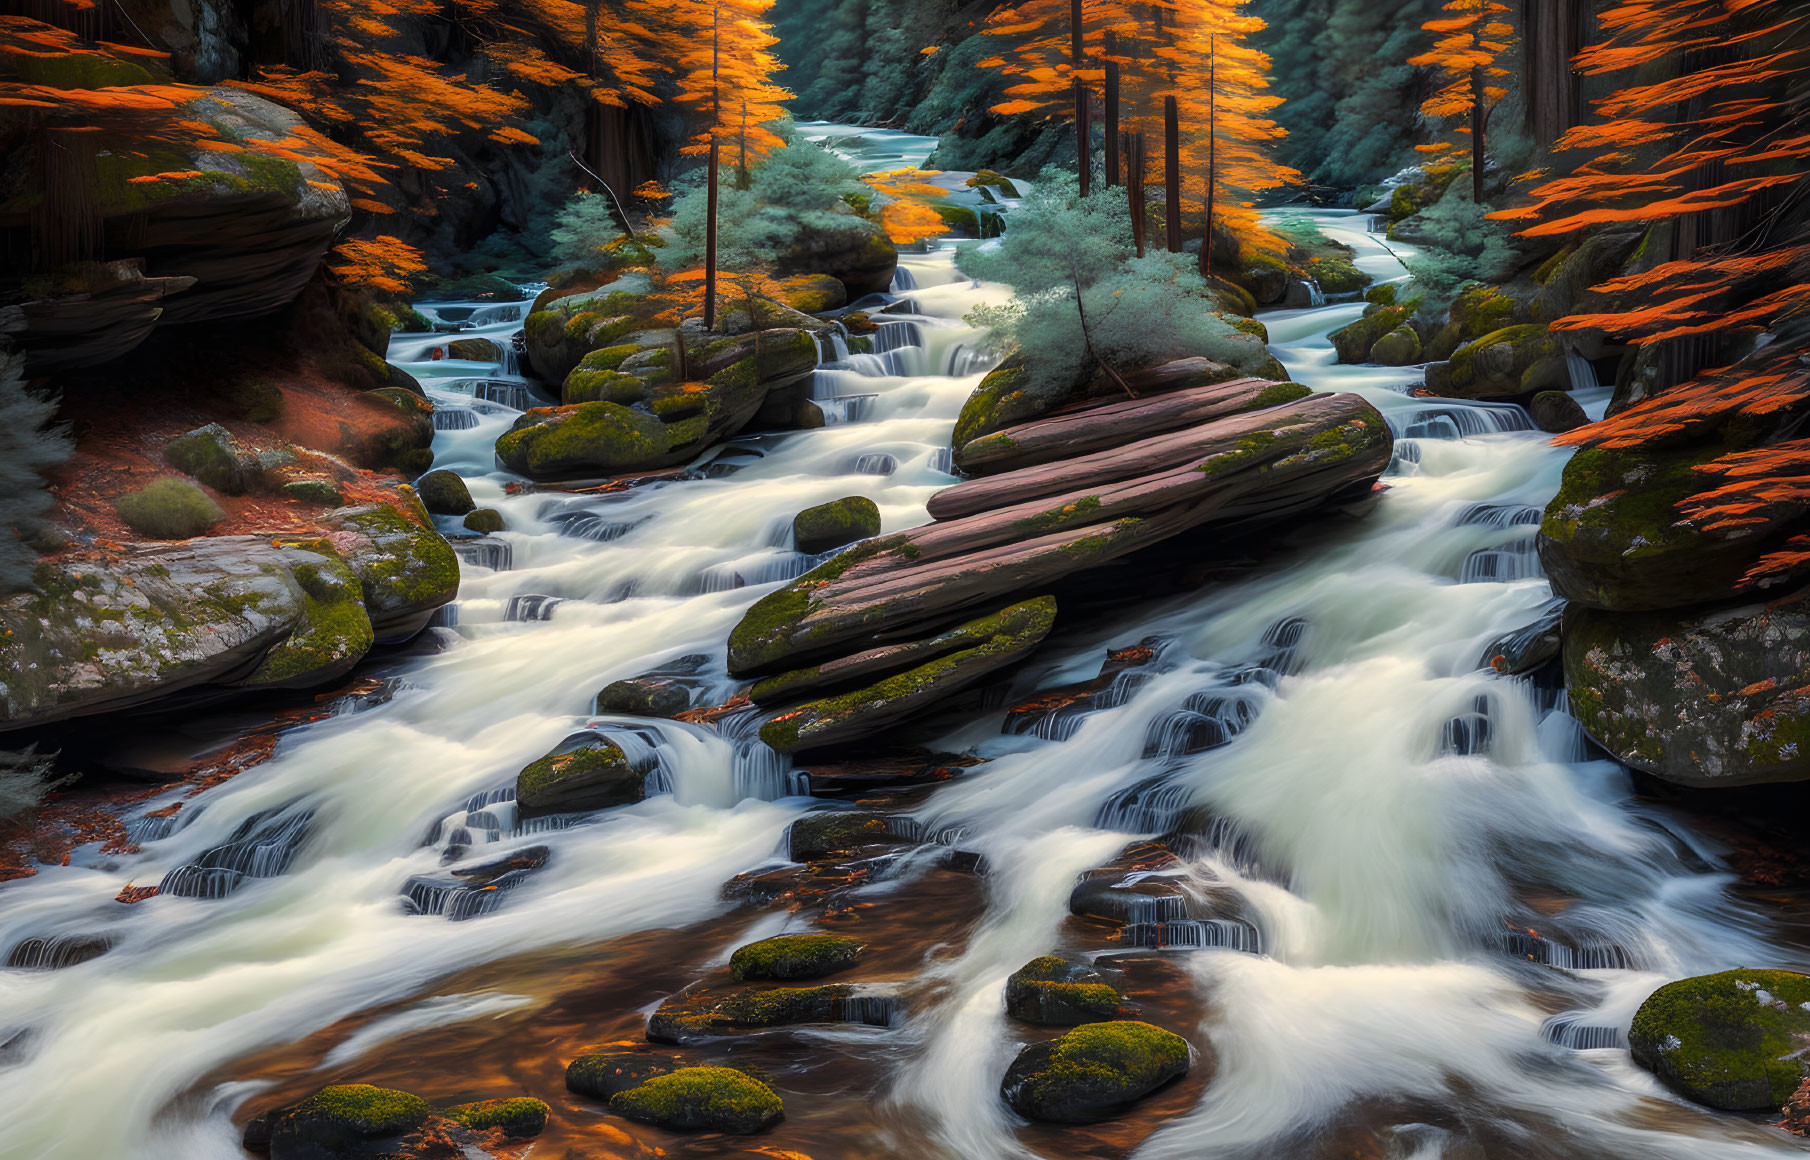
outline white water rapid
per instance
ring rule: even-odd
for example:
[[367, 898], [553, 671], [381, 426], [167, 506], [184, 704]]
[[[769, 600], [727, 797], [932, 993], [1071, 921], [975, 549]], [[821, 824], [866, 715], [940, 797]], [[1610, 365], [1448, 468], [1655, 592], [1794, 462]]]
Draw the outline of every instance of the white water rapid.
[[[1157, 637], [1155, 676], [1048, 737], [1003, 734], [995, 713], [942, 742], [992, 759], [936, 790], [916, 817], [986, 856], [985, 912], [973, 937], [925, 968], [941, 984], [883, 1042], [876, 1131], [860, 1155], [962, 1160], [1062, 1154], [1059, 1136], [1025, 1136], [998, 1097], [999, 1078], [1022, 1039], [1000, 1009], [1005, 975], [1052, 945], [1077, 875], [1196, 805], [1228, 823], [1193, 862], [1193, 877], [1226, 901], [1224, 930], [1252, 931], [1250, 949], [1157, 950], [1186, 964], [1219, 1061], [1199, 1103], [1139, 1145], [1143, 1157], [1284, 1158], [1359, 1109], [1399, 1157], [1728, 1158], [1792, 1154], [1793, 1145], [1759, 1123], [1684, 1107], [1630, 1062], [1620, 1040], [1637, 1003], [1662, 980], [1739, 965], [1807, 966], [1727, 894], [1712, 851], [1671, 820], [1634, 803], [1622, 771], [1590, 755], [1554, 690], [1495, 675], [1480, 663], [1490, 642], [1537, 619], [1550, 601], [1530, 540], [1565, 459], [1518, 409], [1410, 398], [1416, 370], [1337, 366], [1326, 339], [1360, 304], [1266, 314], [1276, 353], [1302, 383], [1364, 394], [1401, 436], [1387, 491], [1364, 519], [1321, 521], [1249, 578], [1123, 614], [1035, 659], [1042, 685], [1091, 677], [1103, 650]], [[726, 692], [722, 642], [749, 603], [814, 563], [788, 546], [793, 513], [848, 494], [872, 497], [889, 532], [924, 522], [926, 499], [946, 485], [950, 428], [985, 367], [964, 313], [1007, 292], [959, 277], [942, 247], [900, 262], [916, 313], [891, 318], [878, 354], [825, 367], [815, 392], [836, 421], [820, 430], [734, 439], [701, 478], [600, 495], [508, 491], [491, 446], [530, 397], [512, 362], [433, 358], [453, 338], [489, 338], [508, 348], [527, 304], [436, 304], [429, 316], [471, 326], [459, 334], [397, 335], [390, 357], [421, 379], [439, 410], [435, 466], [456, 469], [509, 529], [463, 547], [462, 591], [438, 653], [392, 665], [392, 691], [285, 734], [274, 758], [135, 831], [142, 853], [81, 855], [0, 890], [0, 948], [34, 937], [98, 933], [113, 944], [101, 957], [58, 971], [0, 971], [0, 1156], [12, 1160], [227, 1160], [243, 1156], [233, 1122], [272, 1085], [234, 1062], [300, 1044], [320, 1083], [360, 1079], [359, 1066], [422, 1030], [537, 1016], [548, 992], [456, 982], [485, 966], [693, 924], [733, 911], [720, 888], [735, 873], [782, 861], [785, 827], [806, 808], [783, 761], [725, 728], [589, 715], [598, 688], [694, 653]], [[497, 794], [522, 766], [583, 726], [612, 732], [664, 792], [563, 828], [523, 829]], [[449, 887], [442, 855], [477, 860], [544, 845], [546, 864], [477, 900]], [[1321, 210], [1308, 215], [1382, 280], [1404, 272], [1363, 217]], [[870, 171], [921, 161], [935, 142], [877, 131], [856, 155]], [[166, 883], [164, 894], [132, 906], [114, 901], [123, 885]]]

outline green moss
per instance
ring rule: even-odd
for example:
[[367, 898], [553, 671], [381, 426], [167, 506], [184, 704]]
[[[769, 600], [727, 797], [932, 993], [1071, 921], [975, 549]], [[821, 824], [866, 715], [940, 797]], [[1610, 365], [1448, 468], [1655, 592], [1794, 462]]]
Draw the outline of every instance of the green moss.
[[610, 1097], [611, 1110], [631, 1120], [679, 1130], [708, 1129], [743, 1134], [759, 1131], [783, 1117], [783, 1101], [768, 1086], [741, 1071], [719, 1067], [691, 1067], [653, 1078], [633, 1088]]
[[10, 52], [6, 58], [7, 63], [25, 84], [69, 90], [91, 90], [115, 87], [157, 84], [158, 78], [138, 64], [93, 51], [39, 54], [27, 52]]
[[542, 1101], [529, 1096], [481, 1101], [454, 1106], [441, 1113], [445, 1117], [474, 1130], [503, 1129], [506, 1135], [519, 1138], [536, 1136], [545, 1128], [550, 1108]]
[[335, 516], [340, 525], [370, 538], [376, 551], [372, 553], [354, 553], [349, 560], [363, 585], [367, 606], [373, 609], [422, 608], [442, 603], [459, 589], [459, 566], [456, 554], [442, 537], [384, 504]]
[[590, 352], [580, 360], [579, 367], [585, 370], [617, 370], [624, 360], [643, 349], [637, 344], [630, 343], [604, 347]]
[[564, 782], [620, 771], [628, 766], [627, 758], [619, 747], [608, 741], [599, 741], [564, 753], [550, 754], [528, 765], [518, 774], [517, 789], [518, 797], [539, 797]]
[[432, 1107], [426, 1100], [407, 1092], [364, 1084], [349, 1084], [325, 1087], [292, 1109], [286, 1119], [292, 1121], [309, 1120], [342, 1126], [355, 1136], [369, 1138], [403, 1134], [420, 1126], [432, 1113]]
[[1461, 292], [1449, 310], [1449, 318], [1460, 326], [1464, 336], [1468, 338], [1500, 331], [1512, 325], [1517, 307], [1517, 301], [1492, 285], [1474, 285]]
[[1810, 1062], [1803, 1059], [1803, 1045], [1810, 1036], [1810, 976], [1787, 971], [1743, 969], [1676, 981], [1659, 988], [1640, 1006], [1630, 1028], [1630, 1045], [1636, 1059], [1680, 1092], [1702, 1103], [1729, 1110], [1773, 1110], [1783, 1105], [1810, 1071]]
[[163, 478], [154, 481], [141, 490], [119, 497], [113, 505], [123, 521], [139, 534], [159, 539], [186, 539], [199, 535], [225, 517], [225, 512], [195, 485], [181, 479]]
[[634, 375], [613, 370], [587, 369], [581, 365], [567, 376], [562, 391], [562, 401], [568, 405], [597, 401], [627, 405], [645, 401], [648, 396], [648, 386]]
[[1004, 399], [1022, 388], [1029, 371], [1021, 364], [1007, 364], [990, 371], [964, 404], [956, 423], [952, 437], [953, 446], [959, 449], [972, 440], [1008, 424], [996, 424], [996, 416]]
[[1265, 409], [1285, 404], [1306, 397], [1312, 393], [1310, 388], [1294, 382], [1278, 382], [1260, 391], [1253, 401], [1251, 409]]
[[1266, 324], [1252, 318], [1247, 318], [1238, 316], [1226, 317], [1226, 321], [1237, 331], [1257, 337], [1266, 344], [1270, 341]]
[[798, 513], [793, 520], [794, 541], [798, 551], [815, 554], [837, 548], [854, 541], [878, 535], [882, 524], [878, 506], [868, 497], [850, 496], [812, 507]]
[[270, 650], [244, 684], [255, 687], [292, 687], [326, 680], [338, 676], [367, 653], [375, 641], [372, 623], [362, 601], [362, 587], [350, 568], [335, 556], [316, 563], [297, 564], [292, 571], [303, 592], [304, 613], [291, 635]]
[[491, 534], [505, 530], [505, 522], [501, 513], [494, 509], [486, 508], [479, 508], [466, 515], [461, 525], [468, 530], [481, 534]]
[[832, 582], [856, 564], [904, 544], [904, 536], [895, 535], [865, 541], [827, 561], [786, 586], [755, 603], [731, 632], [729, 642], [732, 672], [750, 672], [773, 663], [788, 654], [780, 638], [784, 630], [804, 617], [809, 610], [813, 591]]
[[211, 423], [175, 438], [166, 445], [163, 454], [165, 462], [217, 490], [231, 494], [243, 489], [243, 475], [229, 432], [217, 423]]
[[1026, 534], [1036, 534], [1073, 524], [1085, 524], [1101, 506], [1098, 498], [1094, 496], [1085, 496], [1060, 507], [1054, 508], [1014, 521], [1013, 527]]
[[743, 946], [735, 951], [730, 962], [733, 977], [738, 981], [814, 979], [850, 968], [858, 961], [863, 944], [847, 936], [819, 933], [777, 936]]
[[1052, 1041], [1049, 1056], [1040, 1068], [1024, 1079], [1020, 1098], [1027, 1104], [1057, 1107], [1081, 1092], [1095, 1106], [1126, 1102], [1141, 1097], [1169, 1076], [1185, 1071], [1191, 1058], [1187, 1042], [1173, 1033], [1138, 1020], [1086, 1023]]
[[496, 452], [511, 469], [537, 477], [583, 470], [607, 471], [640, 469], [661, 461], [670, 450], [702, 432], [669, 430], [660, 418], [610, 402], [588, 402], [546, 413], [530, 412], [518, 426], [497, 439]]
[[1347, 258], [1331, 256], [1313, 258], [1309, 264], [1308, 271], [1325, 293], [1346, 293], [1362, 289], [1374, 280]]
[[474, 510], [475, 506], [466, 483], [457, 473], [446, 469], [441, 469], [424, 473], [415, 481], [415, 489], [426, 510], [433, 513], [447, 515], [463, 515]]
[[287, 479], [282, 485], [281, 491], [285, 498], [301, 503], [324, 507], [337, 507], [344, 503], [343, 494], [337, 485], [324, 478]]
[[1487, 333], [1454, 351], [1450, 359], [1450, 378], [1454, 387], [1462, 389], [1476, 385], [1480, 380], [1477, 359], [1480, 352], [1496, 345], [1507, 344], [1516, 348], [1512, 374], [1516, 375], [1553, 349], [1555, 345], [1545, 324], [1530, 323], [1503, 327]]

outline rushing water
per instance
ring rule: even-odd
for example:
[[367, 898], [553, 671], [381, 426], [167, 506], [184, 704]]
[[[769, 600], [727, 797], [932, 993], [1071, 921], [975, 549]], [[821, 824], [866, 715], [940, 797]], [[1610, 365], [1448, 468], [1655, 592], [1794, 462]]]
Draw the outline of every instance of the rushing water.
[[[1055, 944], [1076, 876], [1195, 806], [1220, 819], [1189, 871], [1226, 903], [1222, 923], [1195, 934], [1245, 947], [1161, 952], [1185, 966], [1218, 1067], [1197, 1103], [1141, 1144], [1142, 1156], [1296, 1157], [1308, 1138], [1357, 1116], [1379, 1127], [1389, 1157], [1709, 1157], [1788, 1154], [1794, 1145], [1753, 1121], [1708, 1115], [1675, 1102], [1619, 1046], [1634, 1007], [1664, 979], [1738, 965], [1802, 965], [1731, 899], [1702, 842], [1631, 801], [1624, 773], [1590, 754], [1554, 691], [1482, 667], [1489, 643], [1538, 619], [1551, 597], [1529, 551], [1530, 517], [1554, 493], [1564, 457], [1514, 409], [1410, 398], [1416, 370], [1337, 366], [1325, 336], [1362, 309], [1339, 304], [1267, 315], [1276, 353], [1301, 382], [1370, 398], [1401, 436], [1387, 491], [1362, 521], [1324, 521], [1249, 579], [1149, 605], [1054, 645], [1034, 663], [1044, 686], [1091, 676], [1102, 649], [1155, 637], [1160, 658], [1106, 707], [1013, 735], [991, 715], [943, 740], [992, 760], [930, 796], [916, 820], [985, 855], [984, 911], [970, 937], [925, 967], [935, 985], [899, 1028], [865, 1033], [882, 1051], [864, 1154], [984, 1158], [1065, 1153], [1061, 1136], [1025, 1137], [997, 1097], [998, 1080], [1021, 1038], [999, 1008], [1005, 975]], [[430, 313], [467, 331], [396, 338], [390, 357], [420, 377], [440, 410], [435, 462], [465, 475], [479, 504], [502, 510], [509, 530], [460, 547], [466, 571], [443, 651], [394, 669], [390, 692], [285, 735], [275, 758], [139, 830], [141, 854], [83, 857], [0, 892], [0, 948], [31, 938], [96, 933], [113, 943], [107, 955], [60, 971], [0, 971], [0, 1157], [238, 1157], [234, 1120], [269, 1084], [233, 1063], [305, 1041], [322, 1078], [361, 1078], [358, 1066], [411, 1034], [533, 1015], [544, 992], [449, 984], [493, 964], [543, 958], [554, 973], [583, 972], [574, 948], [698, 924], [732, 910], [719, 891], [734, 873], [781, 860], [784, 829], [805, 807], [785, 762], [726, 727], [587, 716], [605, 683], [702, 653], [701, 679], [726, 692], [721, 643], [749, 602], [813, 563], [788, 544], [792, 513], [849, 494], [872, 497], [888, 531], [917, 525], [947, 475], [950, 426], [986, 366], [962, 314], [1005, 291], [956, 276], [946, 249], [902, 259], [916, 313], [891, 322], [879, 357], [836, 359], [820, 371], [815, 393], [837, 422], [815, 431], [735, 439], [699, 478], [606, 495], [508, 494], [490, 446], [530, 398], [511, 362], [442, 358], [449, 338], [489, 338], [508, 350], [522, 307], [439, 303]], [[581, 727], [609, 732], [643, 765], [654, 797], [568, 826], [519, 827], [505, 790], [517, 769]], [[1381, 279], [1403, 271], [1362, 218], [1325, 210], [1311, 216]], [[544, 865], [508, 872], [480, 904], [445, 871], [535, 847]], [[927, 155], [930, 139], [871, 133], [864, 168], [891, 168]], [[127, 907], [113, 900], [123, 885], [164, 883], [165, 895]]]

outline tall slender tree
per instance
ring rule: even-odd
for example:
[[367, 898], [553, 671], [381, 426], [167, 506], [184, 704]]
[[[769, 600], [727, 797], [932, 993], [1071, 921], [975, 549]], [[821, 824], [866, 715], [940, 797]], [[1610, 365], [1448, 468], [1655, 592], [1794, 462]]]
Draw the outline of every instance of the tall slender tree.
[[[1508, 92], [1500, 83], [1509, 73], [1503, 62], [1514, 42], [1514, 30], [1503, 18], [1511, 9], [1497, 0], [1450, 0], [1442, 9], [1452, 15], [1427, 21], [1421, 26], [1439, 37], [1431, 51], [1412, 58], [1410, 64], [1435, 67], [1442, 85], [1421, 106], [1424, 115], [1447, 120], [1457, 119], [1451, 130], [1460, 137], [1467, 137], [1471, 160], [1473, 202], [1483, 204], [1486, 132], [1489, 113]], [[1441, 154], [1454, 150], [1458, 144], [1449, 140], [1415, 147], [1424, 153]]]

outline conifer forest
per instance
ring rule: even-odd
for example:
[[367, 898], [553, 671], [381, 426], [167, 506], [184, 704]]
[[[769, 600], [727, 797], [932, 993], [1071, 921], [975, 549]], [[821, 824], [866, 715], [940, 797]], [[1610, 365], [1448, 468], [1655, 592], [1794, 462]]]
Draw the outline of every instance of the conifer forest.
[[0, 1160], [1775, 1160], [1810, 1154], [1810, 2], [1787, 0], [0, 0], [0, 1107]]

